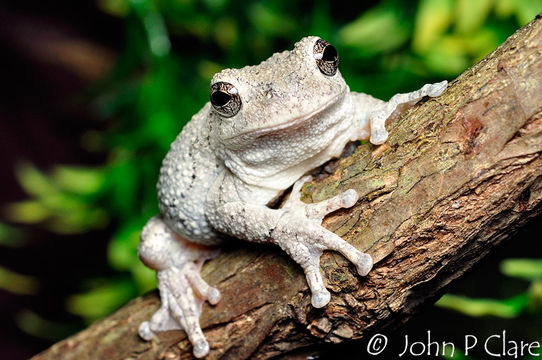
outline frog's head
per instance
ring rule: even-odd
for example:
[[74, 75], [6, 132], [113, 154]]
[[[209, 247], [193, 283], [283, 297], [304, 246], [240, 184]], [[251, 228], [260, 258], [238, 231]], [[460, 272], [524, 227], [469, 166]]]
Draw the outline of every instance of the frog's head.
[[275, 54], [258, 65], [245, 67], [241, 69], [226, 69], [215, 75], [212, 80], [210, 89], [211, 115], [218, 125], [218, 133], [221, 141], [239, 143], [233, 139], [245, 138], [243, 142], [263, 134], [280, 132], [281, 130], [297, 126], [331, 111], [344, 98], [348, 88], [338, 69], [338, 53], [332, 45], [317, 37], [311, 36], [302, 39], [296, 43], [293, 50]]

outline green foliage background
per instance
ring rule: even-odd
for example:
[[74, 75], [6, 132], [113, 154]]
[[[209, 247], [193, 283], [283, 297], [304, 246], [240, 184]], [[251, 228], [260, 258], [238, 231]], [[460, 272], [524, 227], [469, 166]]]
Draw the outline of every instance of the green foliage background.
[[[388, 0], [356, 3], [262, 0], [97, 0], [97, 6], [110, 16], [117, 17], [125, 24], [125, 45], [113, 71], [95, 87], [91, 110], [106, 124], [104, 132], [90, 131], [82, 135], [81, 144], [89, 151], [108, 154], [105, 163], [97, 167], [58, 166], [46, 174], [29, 164], [17, 168], [18, 179], [29, 196], [27, 200], [8, 206], [7, 219], [22, 224], [38, 224], [54, 232], [75, 235], [115, 223], [108, 251], [109, 263], [117, 272], [117, 276], [105, 279], [88, 279], [82, 282], [81, 292], [67, 299], [67, 310], [90, 321], [103, 317], [130, 299], [155, 287], [154, 274], [137, 260], [137, 250], [140, 231], [146, 220], [158, 212], [155, 185], [160, 164], [171, 143], [183, 126], [207, 102], [209, 81], [214, 73], [224, 68], [258, 63], [276, 51], [292, 48], [294, 42], [307, 35], [319, 35], [335, 45], [341, 57], [340, 69], [351, 89], [386, 99], [397, 92], [410, 91], [425, 83], [454, 78], [473, 63], [486, 55], [542, 10], [542, 0]], [[528, 291], [511, 300], [479, 300], [449, 296], [440, 301], [441, 305], [473, 315], [516, 316], [527, 308], [540, 307], [542, 273], [539, 260], [511, 260], [502, 265], [506, 274], [522, 277], [532, 283]], [[16, 293], [34, 293], [36, 286], [34, 279], [22, 276], [0, 267], [0, 287]], [[24, 330], [39, 336], [49, 328], [37, 314], [26, 313], [19, 323]], [[7, 239], [17, 239], [15, 228], [2, 225], [0, 229], [1, 246], [16, 246]]]

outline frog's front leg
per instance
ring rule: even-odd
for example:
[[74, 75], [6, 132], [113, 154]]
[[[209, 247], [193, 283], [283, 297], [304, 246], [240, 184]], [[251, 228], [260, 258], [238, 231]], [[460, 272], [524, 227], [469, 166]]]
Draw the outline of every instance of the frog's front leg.
[[418, 90], [413, 92], [394, 95], [388, 102], [383, 102], [370, 111], [369, 116], [368, 114], [370, 129], [370, 142], [377, 145], [382, 144], [388, 139], [388, 133], [385, 127], [386, 121], [396, 109], [398, 105], [405, 104], [411, 105], [415, 103], [425, 96], [435, 97], [441, 95], [443, 91], [447, 88], [448, 82], [443, 80], [442, 82], [431, 84], [427, 84]]
[[218, 254], [217, 250], [189, 242], [173, 233], [159, 216], [151, 218], [142, 231], [139, 249], [139, 255], [142, 261], [149, 267], [157, 271], [158, 284], [161, 300], [161, 307], [152, 317], [150, 321], [143, 322], [139, 328], [139, 335], [146, 340], [150, 340], [154, 337], [156, 332], [171, 330], [185, 330], [194, 348], [193, 352], [196, 357], [204, 357], [209, 351], [209, 346], [202, 332], [199, 321], [203, 302], [206, 300], [215, 305], [220, 299], [220, 293], [217, 289], [210, 286], [201, 278], [200, 271], [204, 262]]
[[[321, 225], [322, 219], [329, 213], [341, 208], [348, 208], [354, 205], [358, 199], [357, 193], [352, 188], [330, 199], [312, 204], [303, 203], [300, 199], [300, 189], [305, 182], [310, 181], [310, 177], [304, 177], [295, 183], [289, 198], [281, 209], [271, 209], [266, 206], [238, 201], [229, 202], [210, 209], [211, 215], [209, 219], [215, 228], [236, 237], [255, 242], [271, 242], [280, 246], [295, 261], [303, 268], [312, 295], [311, 302], [313, 306], [319, 308], [324, 306], [330, 301], [330, 295], [325, 286], [320, 273], [320, 258], [324, 250], [332, 250], [341, 252], [346, 258], [356, 265], [358, 273], [363, 276], [369, 272], [373, 265], [373, 261], [370, 255], [363, 253], [338, 236]], [[214, 203], [224, 203], [221, 199]]]
[[364, 276], [368, 274], [374, 264], [371, 256], [358, 250], [340, 237], [322, 226], [321, 222], [326, 215], [341, 208], [350, 208], [358, 201], [358, 195], [354, 189], [350, 189], [329, 199], [313, 204], [306, 204], [300, 200], [301, 188], [305, 182], [311, 181], [311, 176], [306, 176], [297, 181], [294, 185], [289, 198], [282, 208], [284, 212], [280, 219], [271, 236], [277, 244], [289, 254], [304, 270], [312, 295], [311, 302], [314, 307], [320, 308], [326, 305], [330, 300], [330, 295], [324, 285], [320, 271], [320, 258], [324, 250], [332, 250], [340, 252], [356, 266], [359, 275]]

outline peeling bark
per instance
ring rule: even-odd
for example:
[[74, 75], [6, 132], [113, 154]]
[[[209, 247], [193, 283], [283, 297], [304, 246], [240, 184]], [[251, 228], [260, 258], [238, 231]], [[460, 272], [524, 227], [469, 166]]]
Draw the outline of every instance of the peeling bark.
[[[336, 169], [332, 173], [304, 186], [305, 201], [319, 201], [349, 188], [355, 188], [362, 198], [354, 208], [339, 211], [325, 219], [323, 224], [362, 250], [370, 252], [378, 263], [366, 278], [356, 277], [355, 268], [338, 253], [325, 253], [322, 258], [322, 270], [332, 295], [331, 303], [323, 309], [311, 308], [308, 288], [300, 268], [276, 248], [249, 245], [227, 250], [218, 258], [206, 264], [202, 275], [212, 284], [217, 284], [224, 298], [216, 307], [205, 305], [201, 322], [211, 347], [209, 358], [264, 359], [319, 342], [337, 343], [362, 337], [366, 334], [406, 320], [426, 301], [433, 300], [443, 287], [463, 273], [518, 228], [541, 211], [542, 188], [542, 15], [521, 29], [496, 50], [457, 78], [441, 97], [426, 100], [409, 110], [391, 125], [389, 142], [378, 147], [368, 144], [360, 145], [353, 155], [336, 161], [327, 167]], [[183, 331], [173, 331], [161, 334], [158, 342], [145, 343], [137, 337], [137, 327], [157, 310], [160, 302], [155, 291], [131, 302], [107, 318], [38, 355], [34, 359], [85, 359], [96, 358], [119, 359], [191, 358], [191, 347]]]

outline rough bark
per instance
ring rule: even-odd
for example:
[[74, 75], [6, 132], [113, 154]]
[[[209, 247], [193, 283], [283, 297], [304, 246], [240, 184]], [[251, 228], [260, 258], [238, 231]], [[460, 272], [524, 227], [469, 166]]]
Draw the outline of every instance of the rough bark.
[[[361, 338], [366, 334], [406, 320], [426, 300], [434, 300], [444, 286], [457, 277], [542, 209], [542, 18], [540, 14], [534, 21], [521, 29], [495, 51], [456, 79], [441, 97], [426, 100], [409, 110], [391, 125], [389, 142], [378, 147], [368, 144], [359, 145], [354, 154], [334, 162], [332, 173], [303, 188], [307, 201], [319, 201], [349, 188], [355, 188], [362, 198], [354, 208], [340, 211], [325, 219], [324, 224], [360, 249], [370, 252], [379, 263], [366, 278], [356, 277], [353, 265], [336, 253], [326, 253], [322, 258], [322, 270], [332, 295], [331, 303], [323, 309], [311, 308], [309, 294], [301, 269], [276, 248], [248, 245], [225, 251], [220, 257], [206, 264], [202, 274], [212, 284], [217, 284], [224, 298], [216, 307], [205, 305], [201, 322], [212, 349], [208, 358], [267, 358], [318, 342], [339, 342]], [[156, 291], [132, 301], [109, 317], [38, 355], [34, 359], [121, 359], [190, 358], [192, 349], [183, 331], [174, 331], [160, 334], [159, 342], [143, 342], [137, 336], [138, 325], [157, 310], [159, 303]]]

